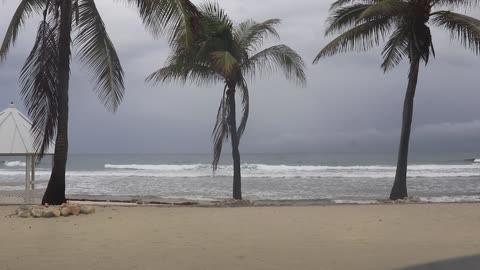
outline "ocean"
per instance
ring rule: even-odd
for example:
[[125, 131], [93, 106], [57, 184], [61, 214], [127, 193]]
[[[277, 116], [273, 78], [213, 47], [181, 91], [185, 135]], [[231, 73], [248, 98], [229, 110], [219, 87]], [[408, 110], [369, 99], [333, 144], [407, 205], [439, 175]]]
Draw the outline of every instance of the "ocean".
[[[396, 154], [325, 153], [321, 154], [286, 153], [284, 154], [242, 154], [242, 182], [244, 198], [252, 200], [326, 200], [338, 203], [367, 203], [388, 197], [394, 179]], [[67, 194], [83, 195], [130, 196], [139, 196], [159, 198], [171, 198], [199, 200], [217, 200], [231, 197], [232, 181], [231, 157], [227, 155], [222, 156], [221, 164], [214, 176], [211, 167], [211, 154], [70, 154], [67, 175]], [[440, 202], [480, 201], [480, 163], [465, 160], [476, 158], [471, 153], [425, 154], [418, 154], [413, 153], [410, 158], [408, 186], [409, 194], [423, 201]], [[24, 179], [25, 161], [19, 158], [3, 158], [0, 163], [0, 190], [22, 189], [22, 186], [2, 186], [1, 183]], [[46, 181], [49, 177], [51, 160], [47, 157], [37, 167], [37, 179]], [[37, 188], [45, 188], [46, 184], [39, 184]]]

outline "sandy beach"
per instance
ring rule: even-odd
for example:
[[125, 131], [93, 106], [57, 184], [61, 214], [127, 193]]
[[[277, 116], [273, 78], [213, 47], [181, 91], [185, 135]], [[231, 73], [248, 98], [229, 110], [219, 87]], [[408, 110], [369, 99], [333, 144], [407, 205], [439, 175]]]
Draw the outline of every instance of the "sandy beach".
[[[197, 207], [151, 207], [97, 206], [96, 214], [52, 219], [25, 219], [6, 216], [14, 211], [14, 206], [0, 206], [0, 255], [0, 270], [45, 269], [67, 269], [71, 270], [102, 269], [144, 269], [206, 269], [210, 270], [241, 269], [370, 269], [476, 269], [472, 268], [404, 268], [426, 263], [480, 254], [480, 204], [410, 204], [406, 205], [355, 205], [288, 207], [205, 208]], [[466, 264], [479, 263], [478, 256], [454, 261]], [[439, 262], [443, 265], [453, 262]]]

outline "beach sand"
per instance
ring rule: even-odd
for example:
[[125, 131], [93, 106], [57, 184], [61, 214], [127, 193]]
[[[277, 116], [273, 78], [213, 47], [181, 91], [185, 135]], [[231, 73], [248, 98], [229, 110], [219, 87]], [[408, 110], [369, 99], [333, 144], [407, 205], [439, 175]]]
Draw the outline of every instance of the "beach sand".
[[[109, 269], [141, 270], [166, 269], [171, 270], [194, 269], [221, 270], [254, 269], [290, 270], [353, 269], [395, 269], [447, 259], [480, 254], [480, 204], [466, 204], [349, 205], [294, 207], [255, 207], [235, 208], [98, 206], [96, 214], [52, 219], [25, 219], [6, 216], [14, 211], [14, 206], [0, 206], [0, 269], [5, 270], [41, 269], [94, 270]], [[412, 269], [480, 269], [478, 257], [457, 260], [475, 268], [407, 268]]]

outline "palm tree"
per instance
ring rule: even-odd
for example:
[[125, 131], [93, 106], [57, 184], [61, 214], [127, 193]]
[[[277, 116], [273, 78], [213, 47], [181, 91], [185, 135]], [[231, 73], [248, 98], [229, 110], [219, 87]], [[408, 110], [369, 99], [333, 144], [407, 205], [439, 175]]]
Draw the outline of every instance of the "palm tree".
[[[382, 53], [383, 59], [382, 67], [385, 72], [391, 69], [401, 62], [403, 58], [408, 58], [410, 66], [408, 84], [404, 103], [401, 135], [395, 179], [390, 196], [392, 200], [407, 198], [407, 165], [409, 142], [413, 112], [414, 97], [416, 89], [420, 64], [421, 60], [427, 65], [430, 56], [435, 56], [431, 33], [429, 25], [446, 29], [450, 34], [452, 39], [458, 40], [465, 48], [473, 50], [477, 56], [480, 52], [480, 21], [472, 17], [454, 12], [457, 8], [471, 8], [480, 3], [478, 0], [336, 0], [331, 7], [331, 14], [327, 21], [326, 36], [339, 31], [341, 34], [323, 48], [315, 58], [314, 64], [321, 58], [343, 52], [355, 50], [365, 51], [375, 46], [386, 40]], [[445, 7], [448, 10], [437, 10]]]
[[[185, 82], [189, 80], [199, 85], [220, 82], [224, 84], [223, 93], [218, 110], [216, 122], [212, 133], [214, 144], [212, 167], [215, 172], [219, 161], [223, 143], [230, 137], [232, 147], [233, 167], [234, 171], [233, 180], [233, 199], [242, 200], [239, 142], [246, 126], [249, 113], [249, 91], [247, 82], [245, 78], [249, 75], [253, 78], [259, 73], [282, 71], [287, 79], [293, 79], [300, 83], [305, 83], [304, 63], [301, 57], [287, 45], [277, 45], [261, 50], [261, 45], [267, 36], [280, 37], [274, 27], [281, 22], [276, 18], [259, 23], [252, 20], [248, 20], [235, 26], [224, 11], [216, 3], [207, 3], [199, 8], [202, 15], [201, 27], [197, 32], [193, 45], [189, 48], [185, 47], [186, 32], [183, 30], [171, 44], [172, 51], [167, 61], [166, 66], [156, 71], [147, 78], [148, 81], [160, 82], [179, 81]], [[237, 91], [241, 99], [242, 107], [242, 116], [238, 128], [236, 121], [236, 103], [235, 98]]]
[[[43, 19], [40, 24], [33, 48], [22, 69], [20, 75], [21, 91], [28, 113], [32, 117], [34, 129], [35, 145], [41, 156], [55, 139], [54, 161], [50, 180], [42, 200], [42, 204], [61, 204], [65, 202], [65, 178], [68, 150], [68, 116], [70, 63], [72, 43], [77, 48], [79, 56], [84, 65], [91, 70], [96, 84], [96, 91], [99, 98], [109, 111], [116, 111], [123, 98], [124, 92], [124, 73], [114, 46], [108, 35], [104, 24], [95, 4], [95, 0], [22, 0], [13, 16], [0, 49], [0, 62], [5, 60], [10, 47], [15, 44], [19, 30], [30, 16], [36, 13], [43, 14]], [[159, 33], [167, 31], [173, 34], [184, 19], [188, 19], [190, 24], [192, 16], [181, 16], [194, 7], [188, 0], [128, 0], [126, 1], [137, 8], [146, 26], [154, 33]], [[72, 33], [76, 35], [72, 42]]]

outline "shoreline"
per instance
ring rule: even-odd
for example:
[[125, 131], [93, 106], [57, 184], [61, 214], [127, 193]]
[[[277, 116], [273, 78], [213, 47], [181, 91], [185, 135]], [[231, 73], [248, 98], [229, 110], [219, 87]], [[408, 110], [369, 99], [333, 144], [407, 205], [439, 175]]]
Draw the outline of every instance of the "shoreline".
[[257, 207], [274, 207], [279, 206], [283, 207], [294, 206], [324, 206], [347, 205], [388, 205], [411, 204], [460, 204], [464, 203], [469, 204], [480, 204], [480, 201], [422, 201], [417, 197], [410, 197], [406, 200], [392, 201], [386, 198], [382, 199], [356, 200], [342, 200], [320, 199], [288, 200], [252, 200], [236, 201], [229, 198], [214, 200], [193, 200], [181, 198], [162, 198], [154, 196], [136, 196], [88, 195], [67, 195], [67, 199], [73, 201], [95, 203], [128, 203], [138, 205], [178, 206], [214, 207], [234, 206]]

